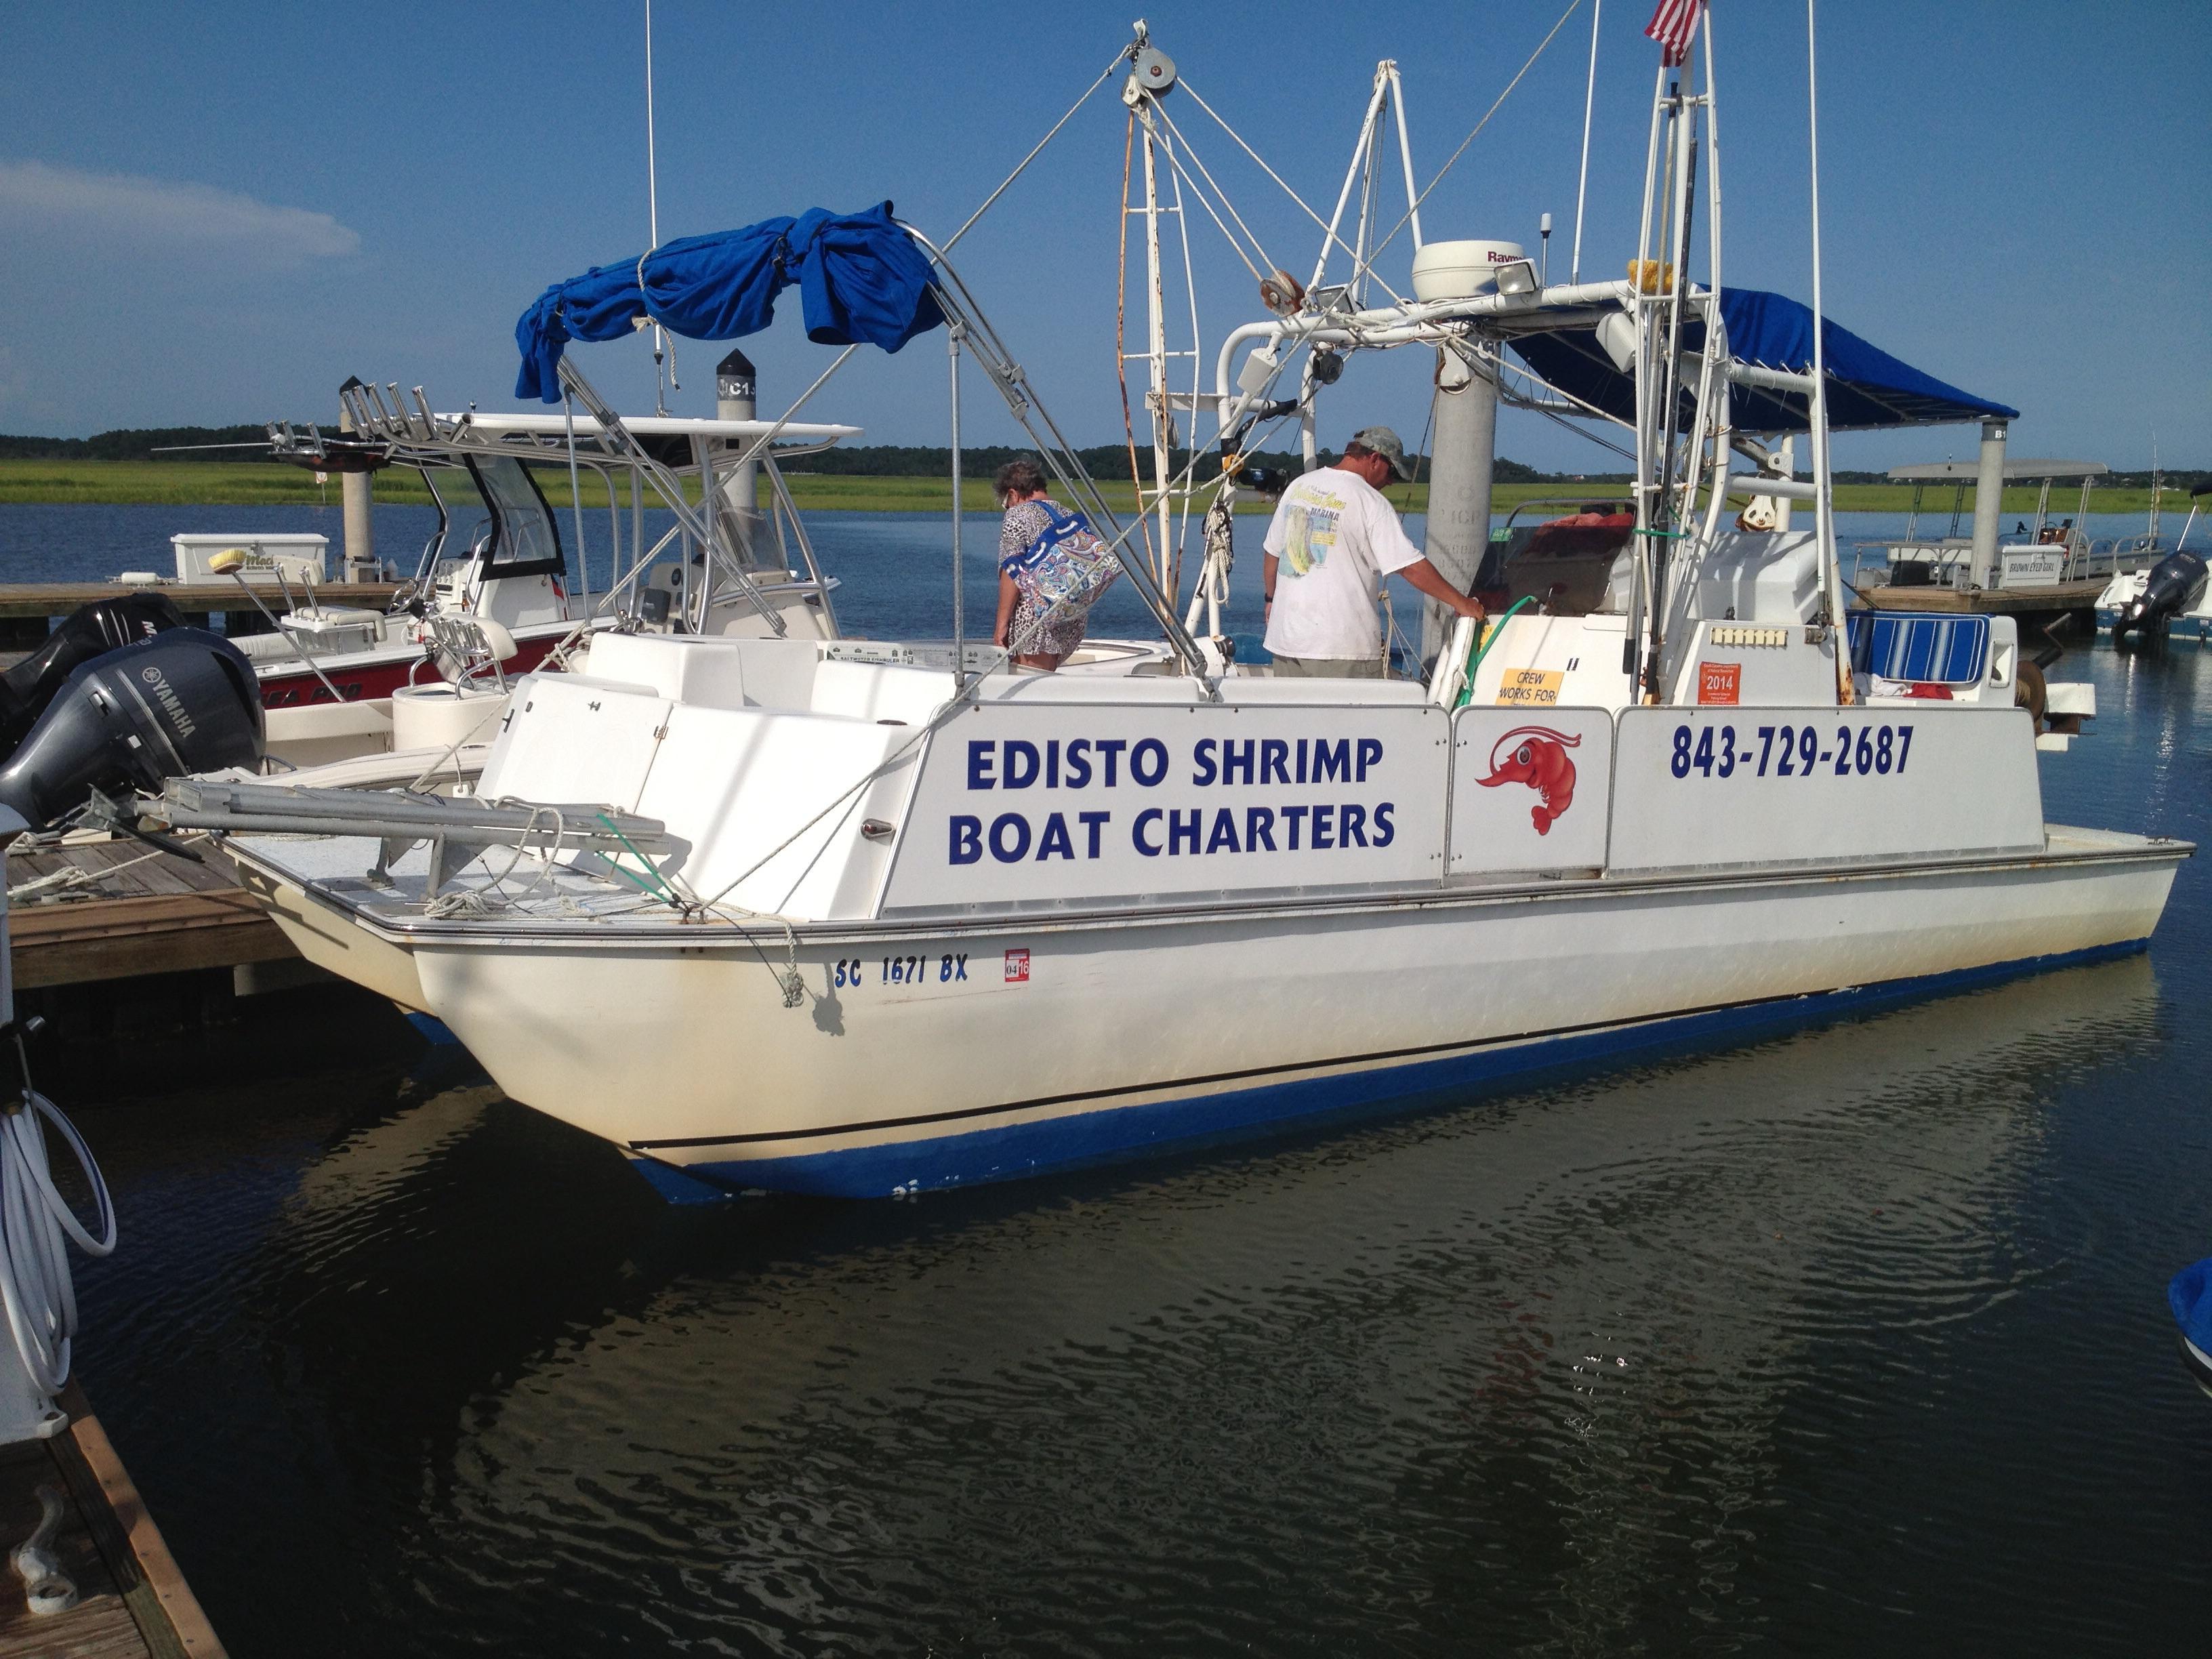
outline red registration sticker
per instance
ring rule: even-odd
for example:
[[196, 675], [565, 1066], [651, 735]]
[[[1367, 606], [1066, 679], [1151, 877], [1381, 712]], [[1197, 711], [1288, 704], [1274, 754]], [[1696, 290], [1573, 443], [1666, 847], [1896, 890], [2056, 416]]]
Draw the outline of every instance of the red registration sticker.
[[1739, 703], [1741, 665], [1700, 662], [1698, 671], [1698, 702], [1709, 705], [1735, 705]]
[[1008, 983], [1026, 983], [1030, 977], [1030, 951], [1024, 949], [1008, 949], [1005, 953], [1005, 981]]

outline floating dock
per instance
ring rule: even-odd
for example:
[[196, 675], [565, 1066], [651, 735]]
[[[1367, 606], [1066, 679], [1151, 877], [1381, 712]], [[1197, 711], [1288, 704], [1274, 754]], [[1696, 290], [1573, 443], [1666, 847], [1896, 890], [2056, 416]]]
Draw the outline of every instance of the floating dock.
[[43, 1615], [29, 1611], [20, 1577], [8, 1571], [0, 1597], [0, 1659], [222, 1659], [225, 1650], [179, 1568], [119, 1457], [73, 1382], [58, 1402], [70, 1419], [68, 1427], [51, 1438], [0, 1446], [0, 1543], [10, 1553], [40, 1525], [43, 1512], [41, 1487], [58, 1492], [65, 1510], [50, 1550], [79, 1593], [76, 1606]]

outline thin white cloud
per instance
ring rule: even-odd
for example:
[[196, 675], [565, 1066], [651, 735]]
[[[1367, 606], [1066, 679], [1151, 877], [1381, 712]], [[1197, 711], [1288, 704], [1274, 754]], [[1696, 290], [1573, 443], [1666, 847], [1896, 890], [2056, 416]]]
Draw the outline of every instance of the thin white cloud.
[[360, 235], [328, 214], [270, 204], [242, 193], [203, 184], [94, 172], [39, 161], [0, 160], [0, 222], [12, 222], [18, 238], [141, 246], [247, 258], [261, 264], [292, 264], [312, 259], [349, 256], [360, 251]]

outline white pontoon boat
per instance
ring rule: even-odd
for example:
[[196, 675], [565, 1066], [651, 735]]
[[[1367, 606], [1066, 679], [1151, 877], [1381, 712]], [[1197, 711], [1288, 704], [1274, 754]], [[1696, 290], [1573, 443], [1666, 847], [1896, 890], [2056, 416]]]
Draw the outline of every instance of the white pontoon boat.
[[[2188, 845], [2044, 822], [2034, 720], [2015, 703], [2021, 646], [2008, 618], [1865, 614], [1845, 626], [1826, 454], [1832, 398], [1879, 423], [1984, 419], [1994, 406], [1916, 373], [1902, 404], [1889, 360], [1825, 320], [1814, 306], [1719, 287], [1717, 232], [1693, 282], [1692, 205], [1717, 199], [1705, 56], [1656, 88], [1641, 241], [1628, 279], [1547, 283], [1534, 261], [1414, 240], [1420, 295], [1368, 303], [1385, 275], [1365, 225], [1324, 242], [1354, 253], [1348, 283], [1269, 281], [1269, 315], [1229, 335], [1206, 414], [1231, 465], [1274, 417], [1305, 421], [1350, 352], [1412, 346], [1472, 400], [1514, 396], [1617, 428], [1636, 458], [1634, 555], [1627, 577], [1519, 609], [1479, 646], [1467, 629], [1435, 643], [1428, 682], [1279, 679], [1200, 637], [1076, 465], [942, 251], [879, 214], [774, 222], [720, 239], [724, 264], [611, 265], [549, 291], [537, 386], [585, 402], [608, 441], [627, 440], [551, 331], [583, 283], [611, 338], [628, 303], [671, 325], [762, 274], [805, 282], [811, 330], [896, 345], [946, 322], [952, 366], [979, 361], [1153, 612], [1165, 646], [1050, 676], [1017, 672], [956, 630], [951, 642], [612, 630], [595, 636], [580, 672], [523, 679], [470, 799], [182, 781], [138, 805], [151, 821], [222, 831], [246, 882], [308, 957], [448, 1024], [511, 1096], [616, 1143], [671, 1197], [760, 1188], [868, 1195], [994, 1179], [1680, 1041], [1709, 1039], [2145, 945]], [[1175, 66], [1140, 36], [1125, 95], [1137, 140], [1165, 151]], [[1486, 529], [1490, 423], [1437, 420], [1438, 494], [1478, 481]], [[1723, 522], [1731, 492], [1811, 503], [1813, 529], [1748, 532]], [[882, 300], [872, 322], [835, 305], [845, 274]], [[1772, 462], [1791, 433], [1810, 437], [1812, 477]], [[1386, 81], [1379, 71], [1362, 143], [1371, 172]]]

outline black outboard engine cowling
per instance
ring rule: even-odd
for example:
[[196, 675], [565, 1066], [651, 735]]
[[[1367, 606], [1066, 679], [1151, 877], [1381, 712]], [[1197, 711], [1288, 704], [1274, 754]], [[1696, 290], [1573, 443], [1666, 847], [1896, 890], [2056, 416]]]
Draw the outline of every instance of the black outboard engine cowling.
[[264, 751], [264, 715], [258, 684], [249, 659], [223, 637], [204, 630], [180, 627], [97, 658], [76, 668], [0, 773], [0, 800], [35, 826], [46, 826], [84, 804], [93, 788], [111, 792], [127, 786], [158, 789], [163, 779], [233, 766], [258, 767]]
[[2208, 569], [2206, 559], [2192, 551], [2176, 551], [2160, 561], [2149, 573], [2141, 595], [2124, 606], [2113, 625], [2115, 643], [2133, 630], [2152, 639], [2163, 638], [2166, 621], [2191, 609], [2202, 599], [2207, 585]]
[[40, 647], [0, 675], [0, 757], [4, 757], [33, 726], [75, 669], [85, 662], [161, 632], [185, 626], [183, 617], [171, 600], [157, 592], [137, 592], [93, 602], [64, 618]]

